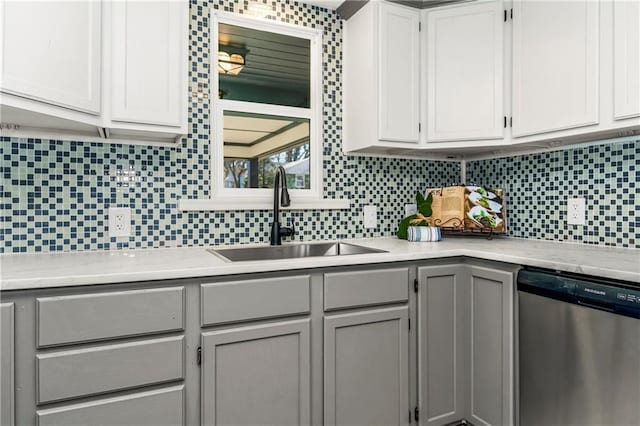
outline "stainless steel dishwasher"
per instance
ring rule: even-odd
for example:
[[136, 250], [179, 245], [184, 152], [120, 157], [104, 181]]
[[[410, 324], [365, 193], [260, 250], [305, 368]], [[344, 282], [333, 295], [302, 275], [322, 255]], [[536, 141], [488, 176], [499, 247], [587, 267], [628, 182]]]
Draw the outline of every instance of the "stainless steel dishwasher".
[[541, 425], [574, 425], [623, 426], [640, 425], [640, 288], [637, 284], [599, 280], [594, 278], [555, 273], [550, 271], [523, 269], [518, 275], [518, 402], [519, 422], [520, 426]]

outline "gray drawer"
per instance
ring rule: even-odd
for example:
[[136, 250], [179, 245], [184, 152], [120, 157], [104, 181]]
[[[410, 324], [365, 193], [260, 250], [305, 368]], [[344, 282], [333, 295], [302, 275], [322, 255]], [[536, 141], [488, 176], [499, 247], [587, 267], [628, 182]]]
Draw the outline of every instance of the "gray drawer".
[[310, 312], [310, 275], [224, 282], [201, 285], [201, 322], [203, 326], [217, 324], [283, 316], [306, 313]]
[[134, 425], [139, 426], [171, 426], [184, 425], [184, 385], [117, 397], [47, 409], [37, 411], [38, 426], [95, 425], [126, 426]]
[[184, 378], [184, 336], [171, 337], [63, 351], [36, 355], [37, 381], [37, 402], [42, 403], [96, 394], [174, 380], [178, 380]]
[[43, 347], [53, 345], [100, 340], [128, 336], [179, 330], [183, 329], [184, 287], [172, 287], [157, 289], [124, 291], [41, 298], [37, 298], [37, 320], [38, 346]]
[[372, 305], [404, 302], [408, 300], [408, 268], [394, 268], [392, 269], [385, 269], [349, 272], [328, 273], [324, 275], [324, 309], [327, 310]]

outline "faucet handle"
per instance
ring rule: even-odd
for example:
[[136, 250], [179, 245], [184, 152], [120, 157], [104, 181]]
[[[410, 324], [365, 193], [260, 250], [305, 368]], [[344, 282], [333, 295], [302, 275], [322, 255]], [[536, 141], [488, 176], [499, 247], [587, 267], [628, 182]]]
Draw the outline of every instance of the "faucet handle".
[[295, 226], [293, 222], [292, 221], [290, 227], [282, 227], [280, 228], [280, 232], [281, 236], [286, 237], [291, 237], [295, 235]]

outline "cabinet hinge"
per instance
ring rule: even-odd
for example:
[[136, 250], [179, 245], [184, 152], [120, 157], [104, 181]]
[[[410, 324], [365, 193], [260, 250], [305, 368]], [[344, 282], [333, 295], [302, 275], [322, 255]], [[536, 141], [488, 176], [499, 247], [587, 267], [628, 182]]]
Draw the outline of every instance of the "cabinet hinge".
[[507, 118], [506, 116], [502, 117], [504, 118], [503, 123], [504, 121], [504, 128], [508, 127], [507, 126]]
[[412, 320], [408, 319], [408, 328], [410, 331], [411, 327], [411, 321]]
[[421, 27], [421, 22], [419, 22], [419, 32], [421, 32], [422, 26]]
[[504, 13], [504, 22], [507, 22], [507, 11], [505, 8]]
[[418, 128], [420, 134], [421, 131], [421, 123], [419, 123]]
[[510, 11], [510, 17], [512, 21], [513, 19], [513, 8], [511, 8]]
[[512, 127], [513, 127], [513, 117], [510, 117], [509, 123], [510, 122], [509, 126]]
[[414, 410], [414, 419], [417, 423], [419, 420], [419, 408], [416, 406]]
[[414, 281], [414, 292], [417, 293], [418, 291], [419, 282], [417, 278], [415, 278]]
[[197, 349], [197, 365], [200, 366], [202, 362], [202, 349], [203, 348], [199, 347]]

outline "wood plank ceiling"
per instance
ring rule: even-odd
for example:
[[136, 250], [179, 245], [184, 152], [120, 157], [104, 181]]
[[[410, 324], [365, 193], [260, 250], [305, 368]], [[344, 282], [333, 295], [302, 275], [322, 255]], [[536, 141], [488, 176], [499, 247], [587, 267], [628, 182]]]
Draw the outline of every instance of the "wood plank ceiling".
[[310, 78], [310, 40], [225, 24], [219, 24], [219, 49], [229, 53], [246, 52], [244, 69], [236, 76], [219, 76], [222, 80], [229, 79], [238, 84], [242, 83], [275, 87], [286, 89], [296, 88], [308, 90]]

